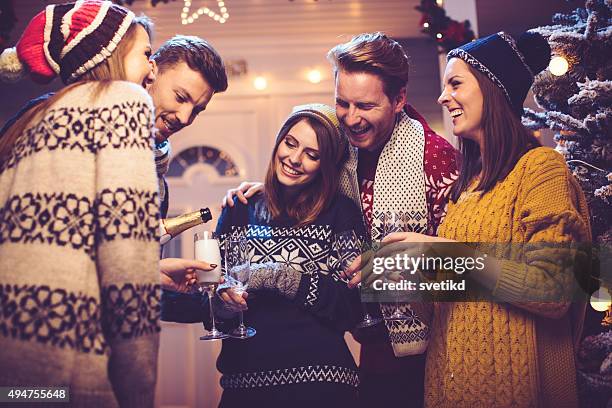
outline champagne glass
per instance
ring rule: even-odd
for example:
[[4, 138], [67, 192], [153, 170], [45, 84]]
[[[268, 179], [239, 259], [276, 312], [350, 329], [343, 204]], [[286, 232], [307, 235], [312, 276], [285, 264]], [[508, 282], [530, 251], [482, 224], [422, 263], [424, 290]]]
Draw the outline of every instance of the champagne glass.
[[[361, 243], [353, 229], [335, 235], [332, 249], [338, 260], [338, 268], [340, 271], [344, 271], [348, 268], [355, 258], [362, 253], [362, 248]], [[376, 325], [382, 322], [382, 319], [373, 317], [369, 314], [366, 303], [361, 302], [362, 310], [364, 314], [362, 321], [357, 324], [356, 328], [364, 328]]]
[[[383, 214], [382, 221], [382, 238], [394, 232], [403, 232], [407, 231], [407, 225], [404, 218], [404, 214], [392, 211], [388, 211]], [[384, 320], [389, 321], [404, 321], [409, 320], [409, 316], [408, 316], [402, 312], [399, 305], [398, 294], [396, 293], [395, 309], [392, 314], [388, 316], [384, 316]]]
[[198, 283], [203, 292], [207, 292], [209, 301], [210, 315], [212, 327], [208, 334], [200, 337], [200, 340], [215, 340], [227, 338], [229, 335], [222, 332], [217, 329], [213, 309], [213, 299], [221, 277], [221, 257], [218, 237], [215, 233], [207, 231], [194, 234], [194, 245], [195, 259], [218, 265], [211, 271], [206, 271], [198, 270], [196, 273]]
[[[241, 296], [247, 290], [249, 277], [250, 277], [248, 241], [244, 238], [240, 237], [229, 237], [225, 242], [225, 264], [226, 274], [234, 292]], [[256, 329], [244, 325], [244, 314], [240, 310], [239, 317], [240, 325], [230, 333], [230, 337], [240, 339], [247, 339], [256, 335]]]

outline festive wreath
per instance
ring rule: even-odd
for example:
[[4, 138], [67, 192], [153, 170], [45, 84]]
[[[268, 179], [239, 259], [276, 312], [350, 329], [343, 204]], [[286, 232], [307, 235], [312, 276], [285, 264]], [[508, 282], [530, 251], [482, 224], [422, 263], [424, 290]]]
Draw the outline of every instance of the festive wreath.
[[434, 0], [421, 0], [421, 5], [414, 7], [422, 13], [422, 17], [419, 24], [422, 28], [422, 32], [431, 36], [438, 44], [439, 52], [447, 52], [476, 38], [472, 30], [471, 30], [469, 21], [466, 20], [462, 23], [452, 19], [446, 15], [446, 11]]

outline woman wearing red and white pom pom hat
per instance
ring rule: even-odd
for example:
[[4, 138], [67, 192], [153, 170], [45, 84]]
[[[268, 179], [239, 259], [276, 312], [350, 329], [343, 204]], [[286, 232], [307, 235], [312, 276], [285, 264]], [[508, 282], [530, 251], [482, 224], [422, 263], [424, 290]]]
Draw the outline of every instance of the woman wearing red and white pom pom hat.
[[66, 86], [54, 95], [25, 112], [0, 138], [0, 310], [0, 384], [4, 386], [68, 386], [71, 406], [153, 406], [159, 337], [158, 310], [159, 279], [157, 226], [158, 210], [157, 182], [152, 149], [153, 103], [141, 83], [151, 79], [149, 23], [110, 1], [81, 0], [76, 2], [48, 6], [31, 20], [15, 47], [4, 51], [0, 59], [0, 80], [16, 80], [28, 74], [33, 81], [46, 84], [58, 75]]

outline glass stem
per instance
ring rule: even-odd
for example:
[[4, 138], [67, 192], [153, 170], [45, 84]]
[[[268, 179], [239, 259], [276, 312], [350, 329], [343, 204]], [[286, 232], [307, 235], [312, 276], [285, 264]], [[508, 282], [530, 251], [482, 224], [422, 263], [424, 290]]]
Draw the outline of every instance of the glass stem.
[[370, 320], [371, 318], [368, 311], [367, 307], [365, 303], [361, 303], [362, 310], [364, 315], [364, 320]]
[[209, 306], [210, 316], [212, 324], [212, 328], [211, 332], [213, 332], [213, 333], [217, 331], [213, 308], [213, 299], [214, 295], [212, 290], [208, 290]]
[[245, 327], [244, 322], [244, 318], [243, 313], [241, 310], [239, 313], [239, 320], [240, 322], [239, 327], [241, 331], [243, 331]]

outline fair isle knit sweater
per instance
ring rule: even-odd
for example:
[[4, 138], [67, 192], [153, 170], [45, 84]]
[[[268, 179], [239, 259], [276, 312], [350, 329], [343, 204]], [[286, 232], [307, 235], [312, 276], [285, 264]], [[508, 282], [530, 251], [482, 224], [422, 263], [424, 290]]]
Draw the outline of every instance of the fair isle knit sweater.
[[103, 407], [122, 406], [136, 407], [153, 405], [159, 332], [159, 287], [157, 226], [159, 206], [151, 137], [153, 106], [150, 97], [140, 86], [126, 82], [112, 82], [93, 100], [95, 83], [87, 83], [72, 89], [63, 95], [18, 137], [11, 152], [0, 164], [0, 368], [0, 386], [69, 386], [71, 406]]
[[[507, 299], [518, 299], [510, 303], [474, 302], [438, 303], [434, 306], [425, 377], [425, 407], [577, 407], [574, 343], [581, 330], [584, 313], [583, 305], [576, 303], [520, 303], [526, 291], [563, 284], [563, 277], [552, 256], [530, 256], [528, 246], [523, 260], [503, 259], [494, 295]], [[549, 148], [540, 147], [526, 153], [507, 177], [481, 198], [479, 192], [466, 191], [456, 203], [450, 203], [446, 217], [438, 231], [440, 236], [462, 242], [506, 243], [523, 244], [539, 242], [564, 244], [590, 241], [590, 225], [584, 194], [568, 170], [561, 155]], [[422, 304], [418, 312], [427, 321], [426, 305]]]
[[[216, 366], [222, 374], [221, 385], [225, 390], [265, 390], [270, 393], [289, 393], [287, 386], [304, 385], [308, 386], [293, 388], [291, 400], [299, 405], [299, 394], [316, 392], [319, 385], [324, 384], [323, 389], [332, 384], [340, 390], [353, 392], [358, 383], [358, 373], [353, 359], [344, 339], [344, 332], [354, 327], [362, 317], [357, 289], [349, 289], [336, 264], [332, 247], [336, 234], [352, 230], [362, 240], [365, 233], [359, 208], [348, 198], [338, 193], [326, 209], [308, 226], [294, 227], [297, 221], [284, 214], [273, 220], [269, 219], [263, 196], [252, 197], [247, 206], [237, 201], [233, 208], [226, 207], [219, 219], [216, 232], [225, 236], [244, 237], [248, 241], [251, 267], [273, 264], [282, 266], [282, 285], [275, 290], [253, 284], [255, 279], [266, 274], [265, 268], [250, 276], [248, 310], [244, 314], [245, 322], [257, 330], [257, 335], [247, 340], [225, 339]], [[209, 312], [201, 296], [170, 293], [166, 291], [162, 307], [164, 320], [183, 322], [195, 322], [207, 320]], [[237, 323], [232, 320], [219, 322], [222, 330], [232, 330]]]

